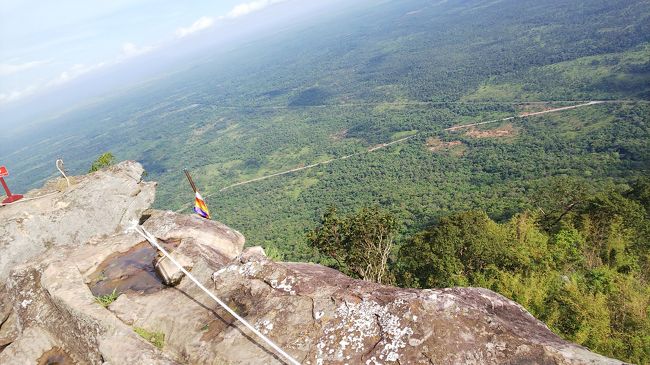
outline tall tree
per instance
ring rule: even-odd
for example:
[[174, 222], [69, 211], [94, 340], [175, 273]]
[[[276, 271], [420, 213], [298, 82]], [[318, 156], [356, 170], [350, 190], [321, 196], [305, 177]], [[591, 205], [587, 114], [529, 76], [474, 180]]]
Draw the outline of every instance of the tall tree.
[[381, 283], [389, 283], [393, 281], [388, 270], [388, 260], [394, 244], [394, 240], [398, 227], [398, 222], [391, 214], [378, 208], [364, 208], [351, 215], [340, 217], [337, 212], [336, 208], [330, 208], [322, 218], [321, 225], [308, 234], [309, 244], [314, 247], [322, 254], [331, 258], [336, 268], [349, 275], [366, 280]]

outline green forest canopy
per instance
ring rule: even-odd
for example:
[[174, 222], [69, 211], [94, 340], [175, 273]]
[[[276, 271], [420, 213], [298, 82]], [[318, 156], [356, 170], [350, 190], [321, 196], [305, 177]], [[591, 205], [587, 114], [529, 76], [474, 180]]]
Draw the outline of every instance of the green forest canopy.
[[[540, 195], [538, 209], [523, 211], [501, 223], [494, 222], [484, 211], [468, 211], [441, 217], [439, 221], [410, 236], [402, 237], [402, 243], [395, 250], [384, 277], [403, 287], [427, 288], [461, 286], [475, 286], [489, 288], [519, 303], [563, 338], [576, 342], [602, 354], [639, 364], [650, 363], [650, 233], [650, 179], [644, 178], [630, 187], [614, 186], [599, 192], [590, 191], [590, 187], [572, 179], [563, 179]], [[379, 233], [395, 224], [389, 214], [377, 208], [365, 208], [349, 216], [341, 217], [333, 209], [326, 212], [318, 228], [310, 234], [310, 242], [323, 256], [323, 262], [353, 276], [370, 279], [357, 269], [380, 264], [381, 246], [370, 247], [364, 237], [373, 236], [381, 242]], [[365, 262], [363, 258], [374, 258], [374, 262]]]

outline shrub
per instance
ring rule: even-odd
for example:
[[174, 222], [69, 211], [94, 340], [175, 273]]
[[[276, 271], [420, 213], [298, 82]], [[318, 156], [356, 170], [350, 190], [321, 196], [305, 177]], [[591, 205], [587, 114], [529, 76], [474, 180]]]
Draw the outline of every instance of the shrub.
[[112, 165], [113, 165], [115, 159], [112, 153], [108, 152], [101, 154], [95, 161], [94, 161], [89, 170], [89, 173], [91, 173]]

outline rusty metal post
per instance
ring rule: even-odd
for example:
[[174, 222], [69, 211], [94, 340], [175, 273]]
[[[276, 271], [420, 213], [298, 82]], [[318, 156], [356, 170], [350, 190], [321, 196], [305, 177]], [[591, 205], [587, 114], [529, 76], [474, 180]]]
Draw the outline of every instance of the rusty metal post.
[[2, 201], [2, 204], [7, 204], [15, 202], [23, 198], [23, 195], [17, 194], [16, 195], [12, 194], [3, 177], [0, 177], [0, 182], [2, 185], [6, 193], [7, 197], [7, 198]]

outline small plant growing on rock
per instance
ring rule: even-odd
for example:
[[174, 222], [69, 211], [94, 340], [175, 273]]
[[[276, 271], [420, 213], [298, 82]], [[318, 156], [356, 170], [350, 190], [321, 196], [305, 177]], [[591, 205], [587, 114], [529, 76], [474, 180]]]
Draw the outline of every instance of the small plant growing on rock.
[[119, 297], [120, 293], [117, 293], [115, 288], [111, 294], [102, 295], [100, 296], [96, 296], [96, 301], [101, 305], [106, 308], [107, 307]]
[[89, 173], [91, 173], [99, 170], [106, 167], [113, 165], [115, 161], [115, 159], [112, 153], [108, 152], [106, 152], [100, 156], [94, 161], [89, 170]]
[[139, 327], [133, 327], [134, 331], [140, 336], [152, 344], [159, 349], [162, 349], [164, 345], [164, 341], [165, 335], [161, 332], [151, 332], [143, 328]]

